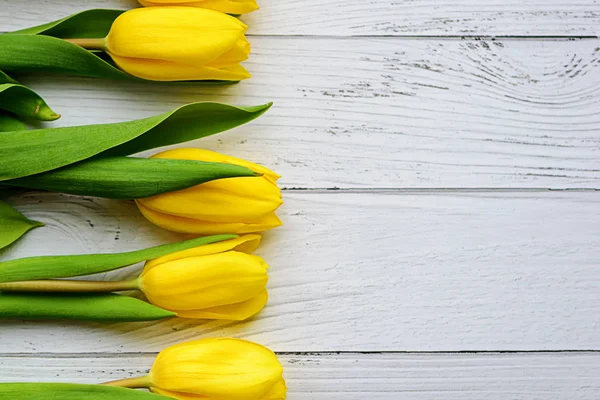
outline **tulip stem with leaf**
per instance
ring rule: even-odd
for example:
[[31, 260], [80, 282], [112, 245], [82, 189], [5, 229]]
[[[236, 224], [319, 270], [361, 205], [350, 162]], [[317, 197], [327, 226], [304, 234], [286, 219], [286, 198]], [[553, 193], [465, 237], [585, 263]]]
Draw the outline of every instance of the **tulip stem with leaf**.
[[[235, 82], [249, 78], [251, 74], [241, 65], [250, 55], [250, 44], [244, 34], [248, 27], [237, 18], [211, 9], [190, 7], [168, 6], [135, 9], [123, 12], [118, 10], [88, 10], [54, 22], [18, 31], [0, 35], [0, 69], [13, 72], [51, 71], [55, 73], [101, 78], [161, 81], [204, 81], [208, 83]], [[108, 55], [113, 63], [107, 61], [98, 54], [98, 50]]]
[[[250, 254], [258, 247], [261, 237], [257, 235], [220, 235], [148, 249], [130, 253], [76, 256], [54, 256], [19, 259], [0, 263], [0, 316], [16, 317], [22, 311], [22, 316], [39, 316], [52, 317], [52, 302], [57, 299], [60, 303], [60, 317], [70, 317], [61, 310], [68, 306], [68, 294], [85, 294], [90, 303], [99, 298], [105, 308], [111, 300], [131, 303], [133, 299], [125, 296], [93, 297], [93, 294], [137, 290], [142, 292], [158, 313], [164, 317], [176, 315], [183, 318], [208, 319], [244, 320], [258, 313], [266, 304], [268, 297], [266, 289], [268, 266], [261, 257]], [[148, 259], [140, 276], [134, 280], [116, 281], [96, 281], [57, 279], [105, 272], [133, 264]], [[27, 297], [26, 293], [35, 293], [35, 300], [41, 300], [46, 295], [48, 309], [40, 310], [39, 302], [32, 301], [27, 304]], [[81, 312], [82, 297], [72, 297], [78, 319], [85, 319]], [[141, 306], [145, 312], [151, 306], [145, 303]], [[133, 313], [133, 320], [141, 320], [140, 316]], [[106, 319], [112, 317], [109, 312]], [[92, 319], [97, 319], [95, 313]], [[17, 306], [22, 303], [20, 310]]]

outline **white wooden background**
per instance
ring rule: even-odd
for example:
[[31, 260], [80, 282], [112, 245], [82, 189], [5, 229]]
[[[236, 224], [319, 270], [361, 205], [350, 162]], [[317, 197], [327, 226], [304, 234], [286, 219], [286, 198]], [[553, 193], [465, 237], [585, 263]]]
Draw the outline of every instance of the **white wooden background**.
[[[121, 121], [152, 115], [191, 101], [216, 100], [239, 104], [276, 103], [269, 113], [251, 124], [194, 144], [263, 163], [281, 172], [286, 203], [280, 210], [286, 226], [267, 234], [260, 252], [271, 264], [271, 303], [257, 318], [245, 323], [164, 321], [156, 323], [100, 325], [57, 322], [0, 322], [0, 381], [52, 381], [97, 382], [140, 373], [148, 369], [155, 353], [165, 346], [192, 338], [230, 335], [262, 342], [280, 353], [290, 388], [289, 400], [502, 399], [599, 399], [600, 395], [600, 87], [600, 3], [594, 0], [406, 0], [402, 1], [320, 0], [261, 1], [262, 10], [244, 18], [250, 25], [254, 52], [248, 66], [255, 77], [236, 86], [209, 88], [192, 85], [139, 84], [56, 77], [28, 77], [22, 80], [41, 93], [64, 118], [52, 126]], [[30, 193], [8, 199], [29, 216], [48, 223], [0, 255], [3, 259], [42, 254], [125, 251], [180, 239], [147, 223], [130, 203], [52, 194]], [[0, 0], [0, 19], [4, 30], [23, 28], [92, 7], [128, 8], [136, 3], [130, 0], [51, 0], [31, 2]], [[137, 267], [111, 275], [135, 274]]]

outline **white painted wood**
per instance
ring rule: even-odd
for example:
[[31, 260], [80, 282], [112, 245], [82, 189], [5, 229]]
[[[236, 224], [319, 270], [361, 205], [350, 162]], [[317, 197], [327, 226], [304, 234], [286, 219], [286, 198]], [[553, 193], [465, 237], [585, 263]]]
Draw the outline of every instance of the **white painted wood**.
[[[600, 17], [600, 4], [594, 0], [569, 1], [565, 0], [416, 0], [393, 1], [377, 0], [367, 2], [359, 0], [292, 0], [288, 1], [260, 0], [261, 10], [243, 18], [250, 25], [252, 34], [279, 35], [406, 35], [410, 36], [425, 35], [457, 35], [534, 36], [597, 35], [599, 31]], [[137, 5], [136, 0], [71, 0], [67, 2], [60, 0], [25, 2], [18, 0], [3, 0], [0, 15], [3, 30], [14, 30], [61, 18], [76, 12], [91, 8], [114, 8], [127, 9]]]
[[[267, 234], [259, 252], [270, 264], [270, 304], [256, 319], [246, 323], [165, 321], [157, 323], [102, 325], [58, 322], [0, 322], [0, 353], [45, 352], [128, 352], [157, 351], [169, 344], [200, 337], [234, 336], [262, 342], [278, 351], [404, 351], [600, 349], [600, 315], [600, 213], [598, 192], [490, 192], [476, 193], [430, 192], [290, 192], [283, 194], [286, 202], [281, 211], [285, 226]], [[132, 250], [175, 239], [144, 222], [131, 203], [39, 193], [16, 200], [19, 209], [32, 218], [46, 222], [49, 226], [36, 230], [4, 254], [4, 258], [41, 254], [82, 253]], [[117, 276], [136, 274], [131, 270]]]
[[[433, 399], [456, 400], [596, 400], [599, 392], [600, 358], [599, 353], [479, 354], [349, 354], [336, 355], [316, 354], [305, 355], [285, 354], [279, 356], [284, 366], [284, 373], [289, 389], [288, 400], [361, 400], [365, 399], [384, 400], [428, 400]], [[91, 355], [64, 358], [34, 357], [29, 355], [17, 357], [0, 357], [0, 382], [23, 381], [38, 381], [88, 383], [95, 383], [145, 374], [151, 366], [154, 359], [153, 355], [130, 355], [119, 357], [98, 357]]]
[[274, 168], [283, 175], [283, 187], [417, 188], [430, 187], [462, 188], [505, 187], [600, 188], [600, 115], [598, 111], [600, 95], [599, 41], [480, 41], [371, 39], [283, 38], [253, 38], [255, 52], [247, 66], [255, 74], [252, 79], [234, 86], [209, 88], [191, 84], [146, 84], [45, 77], [28, 78], [23, 81], [40, 92], [56, 110], [65, 115], [54, 126], [112, 122], [145, 117], [177, 107], [186, 102], [211, 100], [242, 104], [256, 104], [274, 101], [275, 105], [267, 114], [247, 126], [191, 144], [247, 158]]

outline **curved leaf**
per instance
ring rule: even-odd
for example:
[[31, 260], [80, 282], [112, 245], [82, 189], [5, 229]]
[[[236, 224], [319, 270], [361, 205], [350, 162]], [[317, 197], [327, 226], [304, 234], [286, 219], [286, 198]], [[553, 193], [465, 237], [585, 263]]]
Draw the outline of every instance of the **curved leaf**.
[[55, 256], [45, 256], [24, 258], [0, 262], [0, 282], [11, 282], [27, 280], [62, 278], [89, 275], [113, 270], [187, 249], [213, 243], [236, 238], [238, 235], [214, 235], [175, 243], [163, 245], [141, 250], [123, 253]]
[[81, 76], [101, 78], [141, 80], [124, 72], [79, 46], [63, 40], [48, 36], [34, 35], [0, 34], [0, 70], [22, 73], [43, 71]]
[[83, 162], [44, 173], [2, 182], [6, 185], [73, 194], [118, 199], [136, 199], [148, 197], [163, 193], [185, 189], [211, 180], [256, 175], [252, 170], [237, 165], [186, 160], [152, 159], [123, 157], [116, 158], [102, 158]]
[[99, 385], [56, 383], [0, 383], [0, 399], [5, 400], [173, 400], [172, 398], [137, 390], [118, 387]]
[[18, 82], [12, 78], [2, 71], [0, 71], [0, 84], [7, 83], [12, 83], [17, 84]]
[[1, 249], [9, 245], [18, 239], [30, 230], [44, 225], [43, 223], [30, 220], [6, 203], [0, 200], [0, 249]]
[[52, 128], [32, 130], [25, 136], [22, 131], [8, 132], [0, 135], [0, 181], [14, 179], [45, 172], [76, 163], [96, 155], [107, 156], [123, 156], [154, 148], [193, 140], [227, 130], [253, 120], [264, 113], [271, 104], [254, 107], [238, 107], [217, 103], [191, 103], [172, 111], [152, 117], [128, 122], [71, 127]]
[[60, 319], [111, 322], [126, 322], [149, 321], [175, 317], [175, 313], [160, 308], [143, 301], [131, 297], [114, 294], [45, 294], [23, 293], [11, 293], [1, 292], [0, 297], [0, 318], [11, 319]]
[[60, 115], [54, 112], [38, 94], [26, 87], [18, 84], [6, 83], [0, 85], [0, 109], [8, 111], [20, 116], [46, 121], [50, 121], [58, 119]]
[[21, 30], [7, 33], [10, 34], [25, 34], [34, 35], [41, 34], [61, 38], [102, 38], [107, 36], [114, 20], [125, 11], [120, 10], [100, 9], [91, 9], [67, 17], [62, 19], [41, 25]]

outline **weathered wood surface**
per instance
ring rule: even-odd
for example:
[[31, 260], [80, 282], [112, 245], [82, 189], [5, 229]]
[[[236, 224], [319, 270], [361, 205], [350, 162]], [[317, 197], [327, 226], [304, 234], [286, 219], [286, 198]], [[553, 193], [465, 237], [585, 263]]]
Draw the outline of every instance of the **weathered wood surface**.
[[[522, 0], [292, 1], [261, 0], [262, 11], [242, 18], [249, 23], [253, 54], [247, 65], [254, 79], [233, 86], [209, 88], [192, 85], [132, 84], [60, 77], [28, 77], [21, 79], [40, 92], [63, 117], [55, 126], [122, 121], [162, 112], [187, 102], [210, 100], [250, 105], [274, 100], [275, 106], [263, 118], [225, 134], [190, 143], [263, 163], [283, 174], [282, 185], [288, 189], [281, 213], [286, 226], [267, 234], [259, 253], [271, 263], [270, 306], [248, 323], [165, 321], [157, 323], [104, 325], [58, 322], [0, 321], [0, 381], [96, 382], [145, 372], [152, 363], [152, 354], [167, 345], [196, 338], [228, 335], [255, 340], [282, 352], [292, 400], [494, 399], [559, 400], [595, 399], [599, 398], [600, 218], [599, 191], [547, 191], [542, 189], [600, 189], [599, 39], [580, 39], [599, 35], [600, 5], [597, 1]], [[146, 223], [131, 203], [32, 192], [9, 199], [29, 216], [48, 223], [0, 255], [2, 259], [31, 255], [123, 251], [181, 239]], [[30, 2], [4, 0], [0, 6], [1, 30], [14, 30], [55, 19], [92, 7], [128, 8], [137, 4], [134, 0], [50, 0]], [[407, 351], [455, 351], [532, 350], [526, 353], [397, 353]], [[513, 39], [459, 40], [463, 37], [509, 36]], [[109, 275], [115, 278], [134, 275], [140, 266]]]
[[[600, 353], [507, 354], [470, 354], [312, 354], [308, 355], [284, 354], [279, 356], [284, 365], [289, 388], [288, 400], [360, 400], [364, 399], [383, 400], [428, 400], [433, 399], [456, 400], [499, 400], [503, 399], [552, 400], [597, 400], [600, 389], [598, 378], [600, 374]], [[154, 355], [126, 355], [118, 357], [106, 357], [94, 355], [55, 357], [23, 355], [18, 357], [0, 357], [0, 382], [40, 380], [62, 382], [93, 383], [146, 374], [152, 364]]]
[[[460, 36], [464, 35], [475, 36], [597, 36], [600, 30], [600, 4], [594, 0], [569, 1], [565, 0], [412, 0], [397, 1], [377, 0], [367, 2], [360, 0], [292, 0], [288, 1], [270, 0], [260, 0], [261, 10], [243, 18], [251, 27], [251, 34], [276, 35], [320, 35], [339, 36], [362, 35], [391, 36]], [[71, 0], [67, 2], [61, 0], [29, 1], [4, 0], [0, 12], [3, 30], [15, 30], [53, 20], [93, 7], [127, 9], [138, 4], [135, 0], [97, 0], [93, 2], [85, 0]]]
[[[2, 322], [2, 352], [122, 352], [157, 351], [167, 345], [194, 338], [212, 336], [237, 336], [264, 343], [279, 351], [399, 351], [524, 350], [600, 349], [599, 316], [595, 311], [600, 308], [600, 211], [597, 192], [494, 192], [472, 193], [420, 192], [292, 192], [285, 192], [286, 203], [281, 211], [285, 226], [265, 235], [265, 241], [259, 252], [270, 264], [270, 305], [252, 321], [241, 323], [174, 320], [151, 323], [107, 325], [60, 323]], [[17, 200], [18, 208], [34, 219], [46, 222], [48, 226], [34, 231], [5, 254], [6, 258], [38, 254], [83, 253], [131, 250], [176, 239], [145, 222], [131, 203], [47, 194], [33, 194]], [[136, 268], [110, 276], [121, 277], [135, 275]]]
[[250, 80], [233, 86], [208, 88], [191, 84], [139, 84], [63, 78], [36, 77], [22, 80], [41, 93], [63, 117], [51, 126], [114, 122], [145, 117], [174, 108], [186, 102], [211, 100], [242, 104], [256, 104], [275, 101], [274, 107], [260, 119], [246, 126], [193, 144], [251, 159], [279, 170], [284, 187], [321, 188], [486, 188], [490, 187], [539, 188], [600, 188], [600, 116], [598, 112], [600, 93], [600, 41], [483, 41], [370, 39], [294, 38], [253, 38], [255, 52], [247, 65], [255, 76]]

